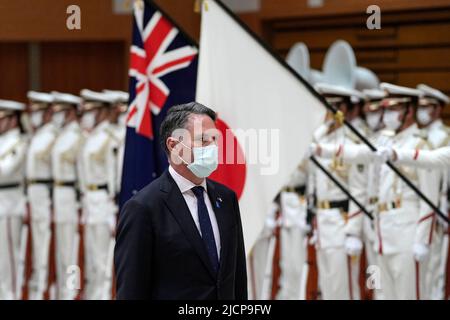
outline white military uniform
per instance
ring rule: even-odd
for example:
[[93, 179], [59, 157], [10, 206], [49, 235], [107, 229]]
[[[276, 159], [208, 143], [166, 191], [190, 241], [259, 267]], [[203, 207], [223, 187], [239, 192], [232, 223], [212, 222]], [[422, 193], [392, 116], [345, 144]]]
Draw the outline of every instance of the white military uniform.
[[[56, 248], [56, 271], [58, 287], [58, 299], [70, 300], [75, 298], [79, 284], [76, 278], [69, 284], [72, 274], [77, 271], [76, 267], [78, 264], [78, 252], [80, 236], [78, 232], [79, 217], [78, 212], [80, 207], [77, 189], [78, 185], [78, 177], [76, 161], [82, 144], [83, 139], [80, 127], [77, 121], [73, 120], [65, 125], [61, 130], [56, 140], [51, 154], [52, 160], [52, 167], [54, 182], [53, 196]], [[79, 98], [68, 94], [54, 93], [55, 101], [56, 104], [62, 104], [69, 108], [74, 108], [82, 101]]]
[[[26, 139], [17, 127], [0, 135], [0, 300], [21, 299], [21, 286], [18, 279], [24, 275], [19, 273], [21, 269], [19, 265], [24, 263], [24, 253], [21, 249], [22, 244], [21, 241], [22, 222], [26, 212], [26, 202], [23, 185], [24, 179], [24, 162], [27, 144]], [[0, 103], [0, 111], [9, 106], [13, 109], [23, 110], [24, 105], [18, 103], [2, 100]]]
[[30, 291], [30, 299], [42, 299], [48, 283], [48, 268], [50, 243], [51, 237], [52, 203], [51, 195], [53, 182], [51, 164], [51, 152], [58, 132], [55, 126], [52, 122], [48, 122], [38, 129], [31, 140], [27, 155], [26, 170], [28, 185], [27, 191], [31, 214], [33, 270], [29, 285]]
[[[356, 279], [359, 272], [359, 266], [356, 258], [348, 256], [345, 247], [346, 238], [348, 235], [357, 236], [361, 233], [362, 228], [363, 214], [352, 202], [348, 203], [348, 197], [322, 172], [314, 169], [314, 180], [318, 206], [315, 226], [317, 257], [319, 277], [319, 283], [323, 299], [360, 299], [360, 294]], [[339, 152], [333, 159], [319, 158], [320, 163], [326, 168], [341, 182], [358, 201], [362, 203], [365, 191], [364, 186], [360, 185], [365, 181], [361, 177], [363, 173], [357, 165], [347, 165], [342, 162], [343, 153]], [[346, 128], [340, 127], [330, 134], [326, 136], [319, 142], [325, 144], [330, 143], [343, 145], [355, 144], [350, 138]], [[339, 203], [344, 205], [336, 207]]]
[[[379, 214], [377, 222], [377, 236], [375, 244], [380, 256], [379, 260], [382, 273], [382, 283], [384, 298], [389, 299], [415, 299], [420, 297], [420, 286], [422, 281], [423, 273], [420, 268], [420, 264], [416, 262], [413, 256], [413, 245], [418, 244], [429, 245], [431, 240], [432, 221], [434, 216], [430, 208], [421, 201], [415, 193], [390, 169], [383, 164], [380, 174], [379, 203]], [[429, 172], [402, 167], [403, 174], [431, 199], [436, 201], [436, 195]], [[396, 136], [392, 138], [392, 148], [420, 149], [424, 142], [417, 134], [417, 126], [414, 124], [401, 132]]]
[[[360, 291], [358, 283], [359, 266], [358, 259], [347, 254], [346, 245], [349, 236], [354, 236], [360, 233], [362, 228], [362, 213], [353, 202], [349, 202], [347, 195], [319, 169], [315, 168], [312, 172], [313, 178], [309, 181], [313, 181], [317, 200], [317, 208], [314, 226], [315, 233], [319, 281], [319, 285], [323, 299], [360, 299]], [[343, 163], [343, 154], [340, 150], [331, 158], [317, 157], [321, 163], [361, 204], [365, 195], [365, 189], [361, 183], [365, 181], [362, 177], [364, 169], [355, 165], [348, 165]], [[342, 126], [325, 135], [315, 133], [316, 137], [323, 136], [316, 142], [322, 144], [347, 145], [355, 144], [354, 138], [346, 128]], [[324, 85], [317, 85], [317, 90], [323, 94], [340, 97], [361, 96], [357, 91], [337, 86]]]
[[[357, 144], [335, 145], [337, 144], [320, 144], [319, 148], [315, 145], [312, 146], [314, 153], [320, 150], [320, 155], [325, 158], [332, 158], [340, 151], [344, 163], [356, 165], [359, 170], [358, 174], [348, 178], [352, 181], [352, 185], [361, 186], [360, 190], [353, 189], [357, 198], [361, 200], [362, 205], [374, 216], [377, 209], [378, 202], [377, 197], [379, 182], [379, 177], [380, 163], [372, 162], [372, 154], [367, 145], [360, 143], [356, 137], [352, 138]], [[368, 268], [377, 264], [377, 254], [374, 248], [375, 233], [373, 223], [367, 215], [363, 214], [354, 204], [350, 212], [359, 213], [351, 219], [353, 219], [347, 228], [348, 234], [357, 238], [361, 238], [364, 244]], [[367, 127], [360, 118], [357, 118], [351, 123], [362, 135], [367, 137], [371, 143], [376, 145], [383, 144], [383, 139], [380, 135], [380, 131], [373, 131]], [[364, 93], [372, 104], [371, 109], [378, 109], [380, 100], [385, 96], [384, 92], [379, 90], [365, 90]], [[359, 282], [359, 273], [356, 271], [352, 273], [353, 279], [354, 287], [358, 288]], [[381, 289], [375, 290], [375, 299], [381, 299]], [[358, 263], [357, 257], [353, 257], [354, 265]], [[355, 265], [355, 270], [358, 270]]]
[[308, 271], [307, 262], [307, 233], [309, 229], [307, 225], [307, 212], [306, 189], [308, 174], [308, 166], [309, 162], [305, 159], [292, 176], [287, 188], [280, 193], [281, 221], [280, 239], [281, 243], [280, 262], [281, 274], [280, 276], [279, 291], [276, 298], [280, 300], [302, 300], [306, 299], [306, 283]]
[[[79, 162], [80, 187], [83, 194], [82, 201], [84, 229], [86, 286], [84, 295], [84, 299], [111, 299], [112, 270], [109, 266], [112, 259], [114, 241], [113, 236], [115, 229], [117, 208], [114, 202], [116, 181], [116, 160], [114, 154], [114, 142], [109, 131], [111, 125], [109, 121], [102, 121], [89, 134], [81, 150]], [[87, 95], [84, 89], [81, 93], [83, 98], [108, 103], [109, 99], [105, 94], [89, 92]]]
[[274, 202], [268, 212], [263, 230], [250, 251], [247, 264], [248, 264], [249, 275], [248, 279], [249, 295], [251, 299], [267, 300], [271, 299], [272, 294], [273, 276], [273, 263], [277, 240], [275, 234], [275, 230], [281, 226], [281, 220], [278, 214], [280, 210], [279, 204]]
[[112, 141], [111, 142], [111, 147], [115, 156], [115, 167], [116, 173], [115, 175], [116, 179], [115, 186], [115, 190], [117, 194], [120, 192], [121, 184], [122, 172], [124, 156], [125, 138], [126, 129], [124, 125], [116, 124], [110, 124], [110, 127], [106, 129], [106, 131], [110, 137]]
[[[422, 137], [426, 139], [430, 148], [438, 151], [415, 150], [395, 149], [396, 160], [398, 164], [404, 164], [416, 167], [433, 168], [432, 175], [435, 179], [434, 185], [439, 187], [440, 196], [436, 205], [439, 206], [442, 212], [448, 212], [448, 201], [447, 197], [448, 185], [448, 166], [439, 166], [433, 154], [441, 155], [439, 149], [449, 145], [449, 135], [448, 130], [441, 120], [435, 120], [426, 127], [421, 130]], [[448, 236], [445, 231], [448, 226], [439, 219], [433, 226], [430, 247], [430, 255], [427, 267], [427, 272], [423, 289], [423, 298], [430, 299], [443, 299], [445, 291], [446, 271], [446, 266], [448, 250]], [[424, 93], [424, 97], [421, 101], [421, 104], [426, 107], [435, 104], [448, 104], [449, 98], [439, 91], [425, 85], [418, 85], [418, 89]]]
[[[123, 166], [125, 146], [126, 130], [126, 107], [119, 116], [117, 123], [111, 123], [111, 130], [110, 130], [113, 140], [114, 145], [113, 148], [114, 152], [116, 155], [116, 168], [117, 172], [116, 179], [116, 190], [117, 196], [120, 192], [121, 188]], [[114, 100], [116, 104], [120, 104], [126, 106], [130, 95], [126, 92], [114, 90], [103, 90], [103, 92], [107, 94]]]
[[[448, 247], [448, 236], [446, 233], [447, 225], [444, 223], [435, 223], [430, 246], [430, 255], [428, 263], [423, 297], [428, 299], [439, 300], [444, 299], [446, 275], [446, 267]], [[431, 149], [436, 149], [449, 145], [449, 136], [446, 128], [441, 120], [436, 120], [423, 130]], [[448, 211], [447, 201], [448, 179], [448, 168], [443, 169], [434, 169], [435, 177], [435, 184], [440, 187], [438, 191], [441, 195], [437, 204], [444, 213]]]

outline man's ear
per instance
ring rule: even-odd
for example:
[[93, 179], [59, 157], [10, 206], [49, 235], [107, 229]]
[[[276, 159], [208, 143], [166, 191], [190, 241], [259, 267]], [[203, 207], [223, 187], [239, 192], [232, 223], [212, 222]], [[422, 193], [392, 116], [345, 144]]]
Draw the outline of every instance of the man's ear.
[[166, 141], [166, 145], [169, 152], [170, 154], [173, 151], [178, 143], [178, 141], [177, 141], [171, 137], [168, 137]]

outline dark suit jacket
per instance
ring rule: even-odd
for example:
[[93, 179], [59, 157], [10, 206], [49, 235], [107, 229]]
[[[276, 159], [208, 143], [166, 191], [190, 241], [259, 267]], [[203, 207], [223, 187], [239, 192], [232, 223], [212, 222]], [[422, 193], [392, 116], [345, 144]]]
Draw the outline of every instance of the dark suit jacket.
[[245, 253], [242, 228], [237, 198], [234, 192], [217, 182], [207, 180], [207, 191], [217, 219], [221, 241], [220, 264], [218, 275], [214, 274], [205, 246], [184, 199], [177, 185], [167, 170], [162, 175], [140, 191], [125, 204], [120, 214], [117, 231], [115, 251], [115, 263], [117, 299], [184, 299], [188, 300], [199, 299], [232, 299], [243, 300], [247, 299], [247, 282]]

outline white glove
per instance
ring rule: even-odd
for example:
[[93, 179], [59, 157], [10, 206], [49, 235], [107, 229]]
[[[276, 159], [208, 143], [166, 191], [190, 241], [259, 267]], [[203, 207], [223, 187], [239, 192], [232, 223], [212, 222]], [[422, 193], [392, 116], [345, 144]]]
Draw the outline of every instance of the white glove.
[[352, 236], [347, 236], [345, 242], [345, 248], [347, 255], [352, 256], [359, 256], [361, 253], [363, 246], [362, 242], [358, 237]]
[[374, 156], [374, 162], [381, 164], [385, 163], [385, 162], [393, 160], [394, 156], [393, 158], [394, 151], [390, 148], [384, 147], [379, 147]]
[[313, 234], [309, 240], [309, 245], [315, 245], [317, 243], [318, 239], [318, 237], [316, 231], [314, 230]]
[[429, 246], [426, 245], [422, 243], [415, 243], [413, 246], [413, 251], [414, 257], [417, 262], [421, 262], [425, 260], [428, 257], [429, 253]]
[[272, 231], [277, 227], [278, 223], [278, 221], [272, 216], [270, 216], [266, 218], [265, 225], [268, 229]]
[[304, 220], [300, 221], [297, 221], [297, 224], [300, 230], [304, 235], [308, 234], [311, 230], [311, 226], [307, 224]]

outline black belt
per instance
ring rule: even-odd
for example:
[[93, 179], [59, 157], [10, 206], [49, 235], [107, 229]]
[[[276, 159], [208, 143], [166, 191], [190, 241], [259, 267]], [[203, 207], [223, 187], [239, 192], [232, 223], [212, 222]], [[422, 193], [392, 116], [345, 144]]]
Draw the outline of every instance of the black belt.
[[8, 184], [0, 185], [0, 189], [11, 189], [20, 187], [22, 185], [19, 183], [10, 183], [12, 184]]
[[66, 181], [68, 182], [60, 181], [55, 181], [54, 186], [56, 187], [60, 186], [71, 187], [75, 188], [76, 186], [76, 182], [74, 181]]
[[108, 186], [107, 184], [97, 185], [91, 184], [87, 186], [87, 188], [89, 191], [104, 190], [108, 190]]
[[319, 209], [341, 209], [346, 212], [348, 212], [349, 206], [349, 201], [347, 200], [341, 200], [337, 201], [319, 201], [318, 204]]
[[342, 209], [346, 212], [348, 212], [349, 205], [349, 201], [347, 200], [343, 200], [341, 201], [331, 201], [330, 204], [330, 208], [337, 208]]
[[53, 180], [51, 179], [32, 179], [28, 180], [28, 182], [29, 185], [36, 184], [40, 184], [51, 185], [53, 184]]
[[307, 186], [303, 185], [301, 186], [295, 187], [296, 194], [297, 192], [300, 195], [305, 195], [306, 187]]

